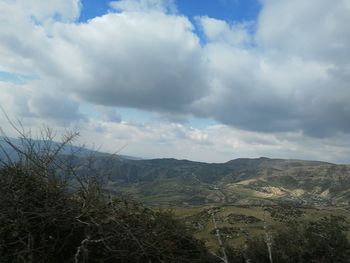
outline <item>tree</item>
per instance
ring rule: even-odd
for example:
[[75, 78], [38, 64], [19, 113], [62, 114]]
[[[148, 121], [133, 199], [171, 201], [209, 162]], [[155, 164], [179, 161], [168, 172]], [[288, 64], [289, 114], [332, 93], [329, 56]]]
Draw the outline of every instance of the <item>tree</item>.
[[[350, 244], [344, 231], [347, 230], [346, 222], [343, 218], [332, 216], [325, 217], [320, 220], [311, 222], [301, 225], [296, 222], [292, 223], [288, 228], [278, 231], [273, 235], [272, 248], [272, 254], [274, 262], [283, 262], [287, 263], [302, 262], [329, 263], [334, 262], [341, 263], [350, 262]], [[253, 262], [270, 262], [268, 256], [266, 244], [262, 238], [256, 238], [248, 241], [247, 250], [248, 258]]]

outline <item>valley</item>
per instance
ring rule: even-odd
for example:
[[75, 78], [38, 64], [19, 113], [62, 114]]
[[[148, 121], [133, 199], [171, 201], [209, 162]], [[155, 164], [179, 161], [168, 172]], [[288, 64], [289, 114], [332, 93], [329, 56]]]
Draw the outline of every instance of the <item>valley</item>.
[[[171, 159], [139, 160], [130, 160], [120, 159], [113, 162], [110, 172], [110, 178], [108, 188], [114, 195], [126, 195], [152, 206], [179, 206], [184, 207], [199, 206], [211, 204], [230, 205], [268, 205], [287, 204], [301, 206], [315, 206], [319, 207], [338, 206], [348, 206], [350, 199], [350, 166], [311, 161], [260, 158], [256, 159], [238, 159], [220, 164], [211, 164]], [[103, 165], [104, 160], [98, 159], [99, 166]]]

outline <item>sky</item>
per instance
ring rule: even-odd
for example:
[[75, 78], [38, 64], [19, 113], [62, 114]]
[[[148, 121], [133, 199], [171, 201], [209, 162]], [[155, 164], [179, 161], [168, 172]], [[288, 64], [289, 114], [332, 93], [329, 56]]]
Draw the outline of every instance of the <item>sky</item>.
[[[104, 0], [0, 0], [0, 106], [12, 120], [20, 121], [26, 130], [38, 133], [41, 127], [48, 126], [55, 130], [58, 138], [68, 130], [79, 130], [81, 135], [77, 143], [95, 146], [102, 151], [113, 152], [145, 158], [174, 158], [210, 162], [222, 162], [241, 157], [261, 157], [318, 160], [340, 163], [350, 163], [350, 32], [350, 0], [340, 0], [121, 0], [114, 1]], [[0, 126], [8, 136], [16, 136], [4, 114], [0, 114]]]

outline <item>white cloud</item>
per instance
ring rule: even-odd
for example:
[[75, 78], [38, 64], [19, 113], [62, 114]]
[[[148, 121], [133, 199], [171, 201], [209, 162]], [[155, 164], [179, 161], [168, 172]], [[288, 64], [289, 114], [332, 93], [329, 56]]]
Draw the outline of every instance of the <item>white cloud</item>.
[[[55, 36], [61, 45], [56, 49], [61, 50], [68, 50], [72, 61], [69, 65], [64, 65], [71, 74], [66, 74], [62, 77], [69, 78], [70, 84], [69, 91], [77, 94], [84, 99], [97, 104], [125, 106], [151, 110], [170, 111], [181, 111], [195, 99], [205, 93], [207, 85], [203, 73], [203, 63], [198, 38], [192, 31], [192, 25], [186, 18], [179, 16], [169, 16], [162, 13], [124, 12], [126, 13], [109, 14], [91, 21], [87, 24], [75, 25], [58, 25], [55, 29]], [[79, 46], [79, 50], [75, 51], [76, 46]]]
[[268, 50], [274, 50], [285, 54], [285, 56], [292, 55], [302, 56], [307, 59], [311, 59], [337, 65], [349, 62], [348, 58], [350, 49], [350, 33], [348, 26], [350, 19], [350, 2], [346, 0], [333, 1], [325, 0], [311, 0], [307, 1], [301, 0], [281, 0], [283, 1], [263, 0], [263, 7], [259, 16], [258, 23], [257, 40], [262, 47]]
[[350, 35], [346, 25], [350, 22], [350, 10], [348, 1], [339, 1], [335, 3], [327, 1], [284, 1], [263, 1], [263, 6], [258, 18], [256, 31], [253, 36], [252, 46], [239, 46], [233, 41], [239, 38], [227, 22], [205, 17], [200, 20], [210, 42], [205, 47], [205, 54], [209, 63], [211, 78], [211, 92], [205, 97], [195, 102], [193, 109], [199, 116], [212, 117], [221, 122], [247, 130], [276, 132], [277, 131], [302, 131], [309, 135], [319, 137], [326, 137], [339, 132], [350, 133], [350, 117], [347, 105], [350, 98], [350, 92], [347, 84], [350, 79]]
[[85, 119], [85, 116], [79, 112], [79, 107], [80, 103], [71, 97], [63, 94], [55, 90], [47, 89], [47, 83], [43, 83], [43, 82], [35, 80], [24, 84], [19, 84], [4, 82], [0, 82], [0, 87], [1, 91], [0, 98], [0, 105], [12, 119], [18, 119], [27, 118], [41, 120], [45, 120], [49, 121], [53, 120], [65, 124], [75, 121]]
[[[177, 13], [173, 0], [124, 0], [111, 2], [111, 6], [117, 10], [83, 23], [77, 22], [80, 10], [80, 2], [76, 0], [44, 1], [2, 1], [0, 3], [1, 18], [0, 39], [0, 70], [13, 74], [22, 74], [28, 77], [27, 83], [16, 83], [2, 82], [0, 98], [1, 104], [14, 115], [33, 120], [64, 121], [80, 120], [85, 124], [90, 118], [90, 131], [98, 130], [104, 139], [114, 138], [110, 130], [124, 131], [125, 140], [138, 142], [134, 149], [141, 152], [150, 151], [170, 153], [167, 147], [175, 147], [176, 156], [184, 154], [190, 158], [197, 153], [200, 159], [205, 159], [205, 155], [222, 159], [233, 150], [247, 156], [256, 153], [279, 153], [284, 156], [301, 156], [322, 157], [316, 153], [326, 149], [332, 153], [330, 159], [343, 160], [347, 150], [343, 147], [331, 144], [347, 137], [350, 132], [350, 92], [348, 85], [350, 78], [350, 33], [348, 29], [350, 9], [349, 1], [301, 0], [262, 1], [262, 8], [256, 23], [231, 23], [204, 16], [197, 19], [207, 39], [205, 44], [201, 44], [189, 19]], [[130, 125], [113, 110], [97, 110], [101, 120], [81, 114], [80, 105], [85, 101], [103, 107], [127, 107], [156, 112], [160, 116], [182, 119], [192, 115], [213, 119], [226, 125], [213, 128], [192, 130], [184, 125], [167, 122], [162, 125]], [[213, 144], [216, 149], [213, 154], [206, 152]], [[182, 150], [188, 145], [191, 149], [186, 153]], [[158, 147], [151, 147], [152, 142]], [[251, 151], [244, 148], [251, 147]]]
[[4, 29], [0, 34], [0, 56], [4, 58], [2, 70], [21, 73], [35, 76], [48, 84], [50, 89], [63, 91], [90, 102], [103, 105], [114, 105], [169, 112], [183, 112], [192, 101], [206, 93], [207, 82], [203, 74], [204, 68], [198, 37], [192, 32], [193, 27], [187, 18], [180, 16], [167, 15], [161, 12], [150, 13], [138, 12], [109, 13], [85, 23], [76, 24], [56, 22], [41, 26], [30, 23], [19, 24], [25, 21], [14, 21], [10, 17], [4, 18], [7, 28], [20, 27], [19, 31], [14, 33], [8, 32]]
[[[2, 0], [0, 4], [0, 8], [2, 15], [12, 15], [15, 13], [25, 15], [31, 20], [36, 20], [32, 22], [45, 22], [45, 20], [53, 20], [51, 19], [59, 20], [67, 22], [76, 20], [80, 16], [81, 5], [80, 0], [52, 0], [48, 1], [36, 0]], [[17, 19], [15, 16], [13, 19]]]
[[206, 37], [209, 42], [219, 42], [229, 44], [235, 46], [239, 46], [244, 47], [251, 44], [252, 40], [252, 37], [250, 33], [250, 29], [253, 25], [252, 22], [243, 22], [239, 23], [229, 24], [225, 21], [204, 16], [205, 17], [198, 17], [197, 19]]
[[[118, 123], [105, 122], [96, 120], [91, 120], [90, 124], [85, 131], [81, 139], [95, 137], [97, 145], [110, 152], [114, 152], [126, 145], [127, 145], [120, 154], [136, 155], [146, 158], [159, 158], [168, 157], [209, 162], [222, 162], [241, 157], [257, 157], [286, 158], [318, 160], [333, 162], [348, 163], [350, 154], [349, 148], [350, 144], [345, 142], [350, 142], [350, 135], [344, 135], [336, 136], [326, 139], [321, 139], [310, 137], [305, 137], [301, 132], [285, 132], [273, 134], [269, 133], [251, 132], [244, 131], [224, 125], [211, 125], [204, 129], [198, 129], [179, 124], [169, 123], [154, 123], [150, 122], [141, 124], [135, 124], [126, 122]], [[103, 137], [101, 137], [101, 130], [103, 130]], [[324, 156], [324, 152], [330, 153]]]

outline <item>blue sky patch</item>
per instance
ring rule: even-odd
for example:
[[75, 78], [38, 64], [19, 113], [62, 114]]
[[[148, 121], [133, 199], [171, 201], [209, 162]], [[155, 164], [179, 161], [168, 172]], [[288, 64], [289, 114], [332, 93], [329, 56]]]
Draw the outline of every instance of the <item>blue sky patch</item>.
[[5, 82], [10, 82], [16, 84], [24, 84], [36, 78], [32, 77], [19, 74], [9, 72], [1, 71], [0, 72], [0, 81]]
[[[260, 12], [261, 6], [258, 0], [200, 0], [202, 1], [194, 0], [177, 0], [176, 3], [178, 12], [186, 16], [192, 20], [197, 16], [206, 16], [231, 22], [235, 21], [238, 22], [255, 20]], [[112, 1], [108, 0], [82, 0], [82, 9], [79, 21], [84, 22], [98, 16], [106, 14], [110, 9], [109, 3]]]

